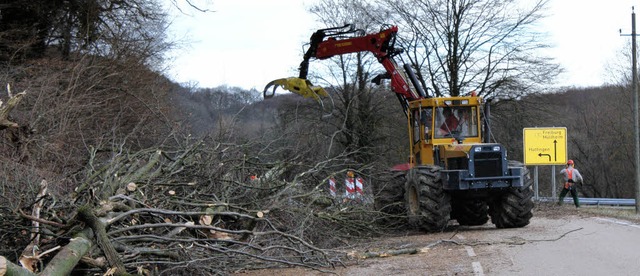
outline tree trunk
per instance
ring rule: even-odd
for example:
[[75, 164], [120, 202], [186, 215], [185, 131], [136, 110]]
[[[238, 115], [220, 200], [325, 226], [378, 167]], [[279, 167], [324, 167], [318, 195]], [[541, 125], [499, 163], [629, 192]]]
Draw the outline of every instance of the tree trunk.
[[0, 256], [0, 275], [13, 276], [33, 276], [37, 275], [20, 266], [7, 261], [6, 257]]
[[106, 231], [105, 226], [95, 215], [89, 206], [84, 206], [78, 209], [79, 218], [90, 227], [95, 235], [95, 238], [98, 245], [102, 250], [110, 266], [117, 268], [116, 275], [121, 275], [126, 274], [126, 270], [122, 261], [119, 257], [117, 252], [114, 247], [109, 240]]
[[26, 92], [21, 92], [14, 96], [13, 97], [9, 91], [9, 98], [5, 106], [0, 100], [0, 130], [11, 127], [18, 127], [18, 124], [9, 120], [8, 118], [9, 114], [12, 110], [20, 101], [25, 94], [26, 96]]

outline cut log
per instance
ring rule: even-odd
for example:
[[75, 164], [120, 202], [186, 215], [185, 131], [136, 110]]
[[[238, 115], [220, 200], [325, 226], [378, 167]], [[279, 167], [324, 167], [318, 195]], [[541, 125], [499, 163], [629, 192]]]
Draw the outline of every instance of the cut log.
[[36, 197], [37, 199], [36, 204], [34, 204], [32, 211], [32, 217], [36, 219], [32, 221], [32, 225], [31, 242], [23, 251], [19, 259], [21, 266], [31, 272], [36, 272], [37, 266], [40, 260], [38, 256], [39, 251], [40, 237], [40, 212], [42, 208], [43, 203], [42, 199], [46, 196], [47, 190], [47, 181], [42, 179], [40, 186], [40, 190]]
[[21, 267], [6, 260], [6, 258], [2, 256], [0, 256], [0, 276], [8, 275], [23, 276], [34, 276], [37, 275]]
[[78, 215], [80, 220], [87, 224], [93, 231], [95, 235], [96, 242], [103, 252], [108, 262], [111, 267], [115, 267], [118, 275], [127, 273], [122, 261], [119, 257], [117, 252], [111, 243], [107, 235], [106, 231], [105, 226], [95, 215], [89, 206], [84, 206], [78, 209]]
[[47, 265], [40, 275], [69, 275], [83, 256], [88, 252], [92, 244], [88, 237], [90, 236], [89, 228], [78, 234], [73, 238], [70, 241]]
[[8, 117], [13, 108], [19, 103], [26, 93], [27, 92], [22, 92], [15, 95], [11, 95], [10, 87], [11, 86], [7, 85], [7, 90], [9, 94], [9, 98], [6, 104], [0, 101], [0, 130], [11, 127], [11, 128], [15, 128], [19, 126], [18, 124], [9, 120]]

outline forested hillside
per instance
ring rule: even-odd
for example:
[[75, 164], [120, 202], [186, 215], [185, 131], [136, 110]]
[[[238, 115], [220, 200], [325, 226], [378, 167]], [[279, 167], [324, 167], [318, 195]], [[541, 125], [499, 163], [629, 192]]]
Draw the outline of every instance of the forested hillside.
[[[612, 86], [564, 89], [551, 93], [528, 96], [518, 100], [504, 103], [496, 103], [493, 111], [495, 140], [509, 145], [512, 159], [522, 160], [522, 129], [526, 127], [567, 127], [567, 137], [568, 158], [573, 159], [586, 181], [580, 189], [582, 196], [589, 197], [622, 198], [633, 198], [635, 193], [634, 182], [635, 178], [633, 124], [633, 99], [631, 91], [628, 87]], [[551, 196], [551, 175], [549, 166], [540, 166], [540, 195]], [[564, 166], [555, 166], [557, 172]], [[558, 177], [557, 188], [561, 182]]]
[[[374, 188], [389, 179], [389, 167], [407, 162], [409, 142], [405, 117], [398, 100], [386, 84], [376, 86], [369, 81], [378, 74], [376, 60], [364, 54], [326, 65], [339, 81], [326, 86], [330, 96], [322, 105], [289, 93], [265, 101], [259, 91], [223, 86], [209, 88], [180, 86], [162, 75], [163, 54], [174, 45], [165, 37], [166, 15], [155, 1], [83, 1], [15, 0], [0, 4], [0, 101], [0, 257], [11, 272], [28, 270], [53, 274], [117, 274], [170, 275], [189, 272], [207, 275], [274, 266], [328, 268], [347, 260], [346, 254], [326, 249], [349, 245], [352, 239], [384, 234], [403, 227], [404, 217], [390, 215], [373, 208]], [[582, 194], [595, 197], [631, 197], [633, 176], [631, 94], [627, 88], [614, 86], [549, 91], [542, 82], [528, 86], [530, 81], [550, 79], [557, 68], [554, 64], [534, 63], [541, 68], [538, 75], [452, 80], [445, 66], [421, 67], [423, 84], [442, 79], [428, 90], [442, 94], [465, 94], [473, 88], [492, 101], [492, 139], [509, 147], [510, 159], [522, 160], [522, 127], [567, 126], [569, 154], [586, 179]], [[330, 196], [328, 179], [342, 181], [349, 170], [365, 179], [364, 197], [356, 202]], [[343, 11], [341, 2], [327, 7], [320, 5], [313, 11], [319, 16], [333, 8]], [[400, 22], [407, 10], [388, 11]], [[369, 28], [380, 26], [358, 17]], [[534, 69], [521, 60], [522, 69]], [[541, 191], [551, 191], [542, 181]], [[417, 64], [427, 64], [428, 56]], [[543, 169], [541, 179], [549, 178]]]

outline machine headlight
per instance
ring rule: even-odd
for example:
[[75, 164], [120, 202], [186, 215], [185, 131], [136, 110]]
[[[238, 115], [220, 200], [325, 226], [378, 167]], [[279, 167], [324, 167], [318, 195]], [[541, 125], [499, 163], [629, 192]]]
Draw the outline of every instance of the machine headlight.
[[476, 152], [481, 152], [481, 147], [475, 147], [474, 150]]
[[500, 146], [494, 146], [493, 149], [493, 151], [500, 151]]

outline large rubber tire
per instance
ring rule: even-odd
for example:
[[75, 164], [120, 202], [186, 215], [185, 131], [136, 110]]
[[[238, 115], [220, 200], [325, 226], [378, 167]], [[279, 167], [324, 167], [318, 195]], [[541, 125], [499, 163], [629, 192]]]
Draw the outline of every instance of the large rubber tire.
[[529, 224], [534, 206], [533, 197], [533, 180], [530, 176], [530, 172], [522, 163], [514, 161], [509, 161], [509, 166], [522, 166], [524, 171], [523, 176], [524, 187], [517, 188], [513, 187], [508, 189], [508, 191], [490, 203], [489, 210], [492, 223], [496, 225], [497, 228], [516, 228], [523, 227]]
[[452, 218], [455, 218], [460, 225], [470, 226], [474, 226], [483, 225], [487, 223], [489, 219], [488, 214], [488, 206], [487, 202], [483, 200], [471, 199], [454, 199], [452, 206]]
[[444, 230], [450, 220], [451, 206], [451, 199], [449, 194], [444, 191], [442, 180], [440, 176], [440, 168], [436, 166], [426, 166], [411, 169], [406, 176], [405, 189], [405, 198], [407, 213], [407, 217], [410, 225], [429, 232], [440, 232]]
[[387, 215], [400, 216], [405, 215], [404, 195], [405, 171], [389, 171], [384, 174], [374, 187], [374, 209]]

